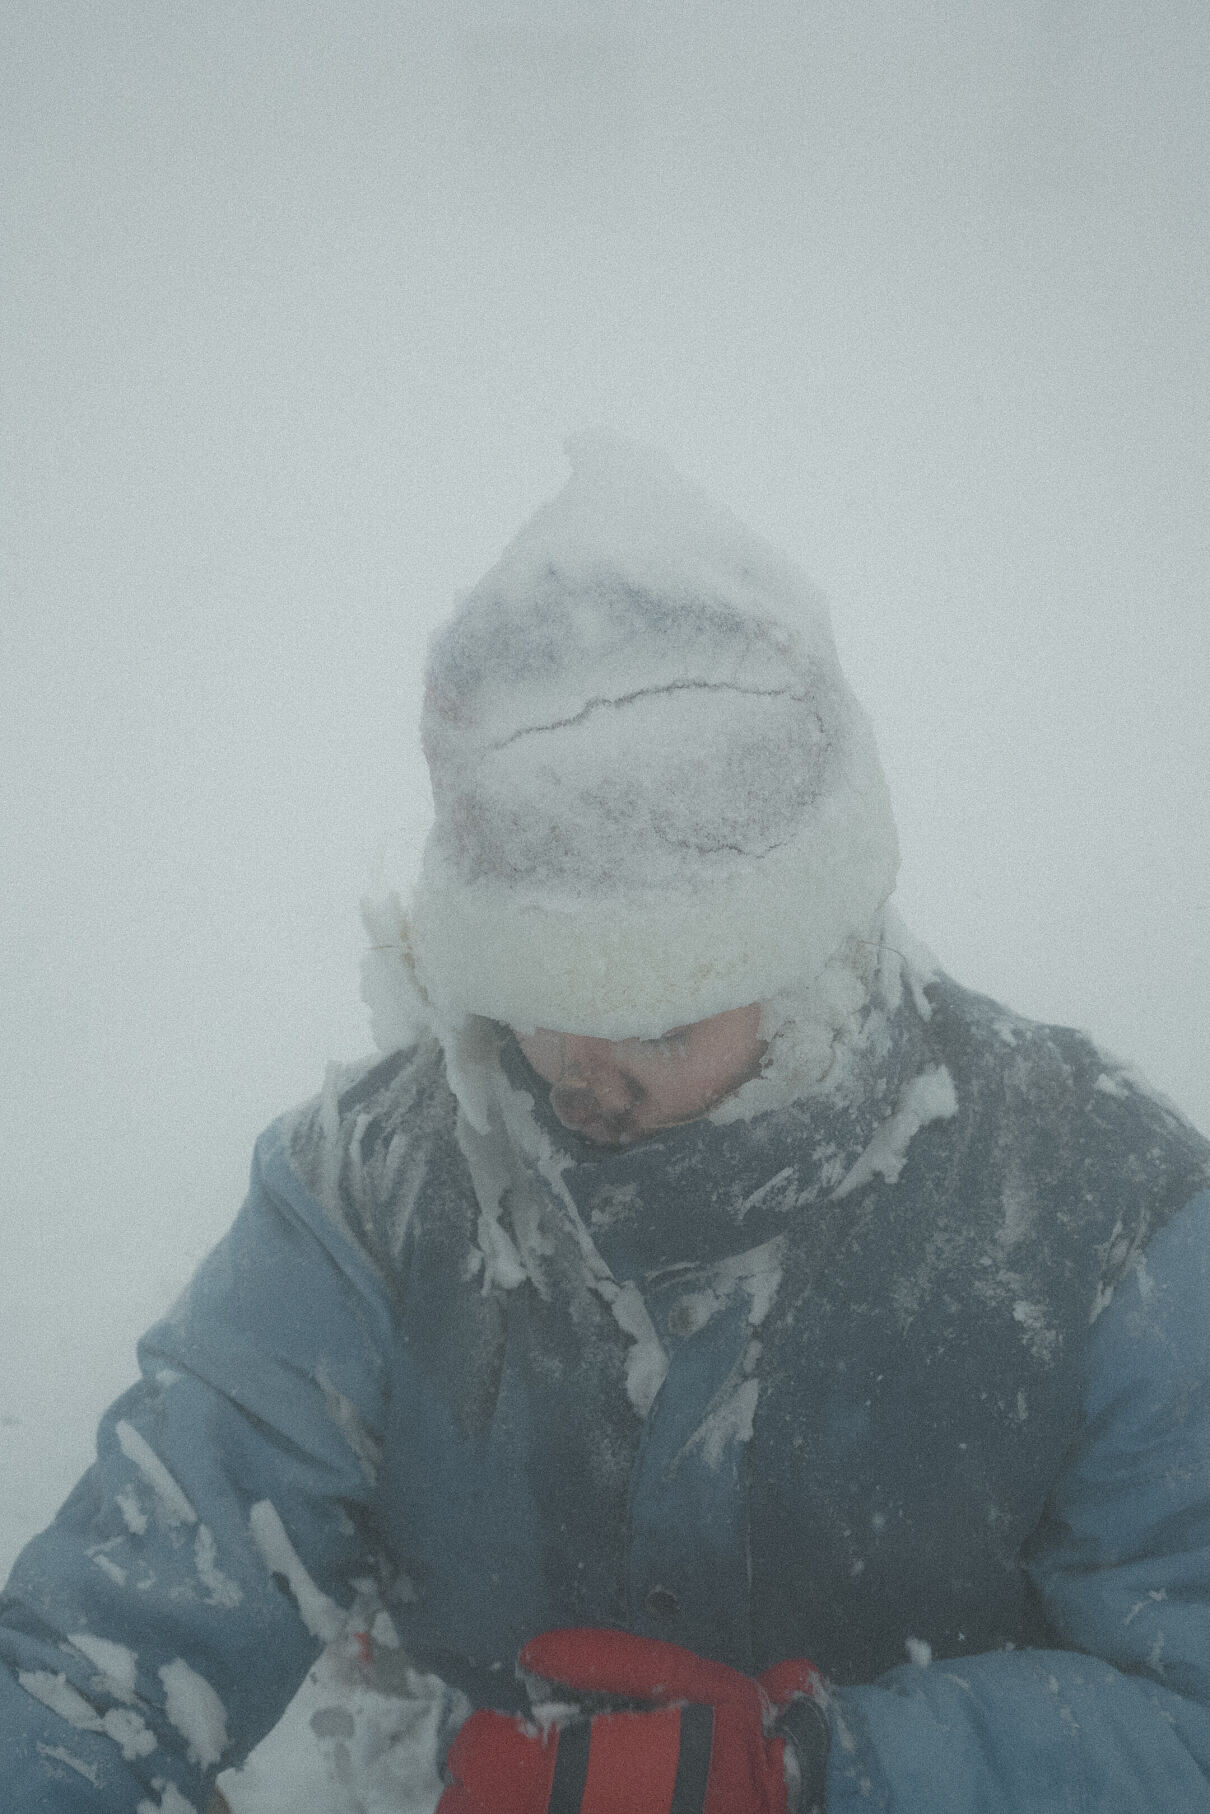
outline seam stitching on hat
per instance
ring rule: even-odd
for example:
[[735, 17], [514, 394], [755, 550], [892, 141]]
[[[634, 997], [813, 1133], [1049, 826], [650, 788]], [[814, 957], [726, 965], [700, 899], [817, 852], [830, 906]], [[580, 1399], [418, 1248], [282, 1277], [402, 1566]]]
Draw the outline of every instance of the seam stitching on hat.
[[789, 688], [768, 688], [744, 687], [731, 682], [682, 681], [658, 687], [642, 688], [616, 697], [598, 696], [588, 701], [577, 713], [565, 718], [519, 729], [489, 747], [494, 751], [502, 750], [522, 738], [576, 725], [600, 709], [621, 707], [642, 699], [685, 691], [724, 692], [759, 698], [788, 698], [807, 703], [809, 694]]

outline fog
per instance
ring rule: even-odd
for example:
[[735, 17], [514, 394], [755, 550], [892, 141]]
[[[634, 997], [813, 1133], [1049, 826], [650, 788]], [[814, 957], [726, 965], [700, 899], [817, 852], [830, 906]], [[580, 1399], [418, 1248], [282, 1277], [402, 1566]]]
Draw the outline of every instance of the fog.
[[132, 1377], [134, 1337], [166, 1305], [239, 1207], [254, 1134], [369, 1042], [357, 990], [358, 896], [381, 875], [407, 882], [429, 810], [415, 730], [426, 633], [564, 476], [563, 435], [599, 423], [648, 441], [803, 565], [830, 596], [842, 662], [875, 722], [904, 845], [899, 910], [954, 974], [1027, 1012], [1087, 1027], [1210, 1127], [1207, 469], [1207, 9], [1195, 0], [800, 0], [198, 0], [9, 0], [0, 19], [2, 487], [0, 1027], [9, 1076], [0, 1111], [6, 1178], [0, 1317], [0, 1572], [88, 1462], [96, 1413]]

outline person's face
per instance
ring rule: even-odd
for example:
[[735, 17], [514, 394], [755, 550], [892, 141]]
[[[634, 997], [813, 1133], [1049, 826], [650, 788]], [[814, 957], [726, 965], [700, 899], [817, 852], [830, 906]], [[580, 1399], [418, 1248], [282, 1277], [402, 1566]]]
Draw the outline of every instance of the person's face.
[[551, 1087], [551, 1105], [562, 1124], [598, 1144], [622, 1144], [699, 1117], [757, 1072], [766, 1047], [759, 1036], [760, 1004], [753, 1004], [672, 1030], [657, 1040], [628, 1039], [617, 1042], [543, 1029], [515, 1036], [529, 1064]]

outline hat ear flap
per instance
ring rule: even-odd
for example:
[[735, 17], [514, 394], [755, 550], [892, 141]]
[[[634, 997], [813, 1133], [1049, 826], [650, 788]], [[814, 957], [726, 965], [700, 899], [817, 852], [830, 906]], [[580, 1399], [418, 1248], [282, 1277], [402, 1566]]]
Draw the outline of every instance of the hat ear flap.
[[410, 1045], [431, 1019], [430, 1004], [417, 975], [409, 921], [397, 892], [390, 891], [377, 897], [364, 897], [361, 903], [361, 920], [370, 942], [361, 960], [361, 998], [370, 1010], [372, 1038], [380, 1050], [387, 1053]]

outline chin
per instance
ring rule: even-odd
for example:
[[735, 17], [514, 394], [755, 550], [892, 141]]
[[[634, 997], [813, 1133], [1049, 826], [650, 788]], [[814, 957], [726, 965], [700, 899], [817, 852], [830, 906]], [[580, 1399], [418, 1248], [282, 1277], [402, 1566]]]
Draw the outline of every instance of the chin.
[[621, 1146], [630, 1144], [644, 1137], [646, 1130], [639, 1130], [629, 1126], [619, 1127], [606, 1118], [589, 1114], [580, 1119], [573, 1113], [560, 1109], [557, 1103], [552, 1103], [556, 1116], [563, 1126], [593, 1144], [601, 1146]]
[[630, 1144], [644, 1137], [643, 1134], [628, 1130], [618, 1131], [600, 1123], [579, 1124], [564, 1120], [563, 1125], [594, 1145], [618, 1147]]

